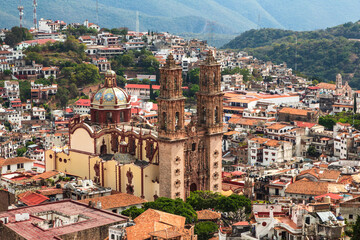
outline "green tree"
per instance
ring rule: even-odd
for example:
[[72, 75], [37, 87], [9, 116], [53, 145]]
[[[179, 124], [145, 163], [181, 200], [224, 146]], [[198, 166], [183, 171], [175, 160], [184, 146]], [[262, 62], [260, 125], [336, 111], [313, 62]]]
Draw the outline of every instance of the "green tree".
[[79, 94], [78, 89], [76, 85], [77, 84], [71, 83], [73, 84], [70, 84], [69, 88], [70, 98], [73, 99], [77, 97], [78, 97]]
[[222, 196], [218, 199], [218, 203], [217, 204], [216, 209], [225, 212], [235, 212], [242, 208], [245, 208], [245, 212], [248, 213], [252, 212], [251, 211], [251, 203], [250, 199], [246, 198], [245, 196], [241, 196], [236, 194], [233, 194], [228, 197], [224, 196]]
[[26, 147], [22, 147], [20, 148], [19, 148], [15, 151], [17, 151], [17, 156], [20, 157], [21, 157], [26, 153], [27, 149]]
[[186, 218], [186, 222], [188, 223], [192, 223], [196, 221], [197, 219], [197, 215], [195, 211], [190, 204], [186, 203], [182, 199], [178, 198], [174, 200], [175, 199], [163, 198], [165, 197], [161, 197], [152, 202], [148, 202], [144, 204], [144, 210], [146, 210], [150, 208], [153, 209], [162, 211], [173, 214], [182, 216]]
[[121, 58], [121, 62], [120, 62], [122, 66], [127, 67], [131, 66], [133, 64], [134, 60], [134, 56], [132, 54], [128, 53], [129, 54], [124, 54]]
[[10, 31], [5, 34], [5, 43], [13, 47], [17, 44], [21, 42], [26, 40], [30, 40], [33, 38], [30, 32], [26, 28], [22, 28], [15, 26], [17, 27], [13, 27]]
[[151, 84], [151, 80], [149, 79], [142, 79], [141, 83], [142, 81], [142, 84], [150, 85]]
[[20, 93], [20, 97], [22, 102], [25, 102], [26, 100], [31, 98], [31, 85], [29, 81], [20, 81], [19, 84]]
[[319, 157], [320, 153], [318, 152], [317, 151], [315, 147], [316, 146], [310, 145], [307, 151], [307, 154], [311, 157]]
[[4, 75], [9, 76], [12, 74], [11, 70], [7, 70], [9, 69], [5, 70], [4, 70], [3, 74], [4, 72]]
[[188, 74], [188, 78], [189, 78], [188, 82], [192, 84], [199, 84], [200, 70], [199, 68], [194, 68], [190, 70]]
[[79, 87], [81, 87], [87, 84], [89, 84], [96, 83], [100, 81], [100, 77], [98, 68], [95, 65], [82, 63], [83, 64], [78, 64], [75, 69], [76, 74], [75, 72], [76, 85]]
[[134, 206], [131, 207], [121, 212], [122, 215], [130, 217], [131, 219], [135, 219], [137, 217], [145, 211], [143, 208], [138, 208]]
[[359, 240], [360, 238], [360, 215], [359, 217], [358, 215], [357, 220], [353, 226], [352, 228], [353, 230], [353, 234], [351, 240]]
[[312, 85], [317, 86], [315, 85], [319, 84], [319, 81], [317, 80], [313, 80], [312, 83]]
[[218, 200], [220, 197], [221, 196], [217, 193], [209, 191], [193, 191], [195, 192], [191, 192], [189, 197], [186, 200], [186, 202], [190, 204], [194, 209], [195, 210], [211, 209], [216, 207], [217, 205]]
[[216, 233], [218, 229], [218, 225], [215, 223], [210, 221], [206, 221], [204, 222], [200, 222], [195, 225], [194, 230], [195, 234], [198, 235], [198, 239], [201, 240], [207, 240], [213, 237], [214, 235], [214, 233]]
[[5, 128], [10, 132], [12, 131], [12, 127], [9, 121], [5, 121], [4, 124]]
[[28, 64], [31, 64], [32, 61], [36, 61], [34, 62], [41, 64], [44, 62], [44, 58], [40, 53], [34, 52], [30, 52], [26, 54], [26, 56], [25, 60], [26, 60]]
[[67, 104], [69, 99], [69, 94], [70, 94], [69, 90], [68, 90], [64, 87], [59, 87], [55, 97], [56, 97], [56, 98], [59, 102], [61, 107], [65, 108]]
[[333, 130], [333, 126], [337, 124], [335, 123], [338, 122], [334, 119], [335, 118], [329, 115], [325, 116], [323, 116], [319, 117], [319, 124], [323, 126], [327, 129], [329, 130]]
[[122, 87], [120, 88], [124, 88], [126, 84], [126, 79], [122, 76], [117, 75], [116, 82], [117, 82], [117, 86]]

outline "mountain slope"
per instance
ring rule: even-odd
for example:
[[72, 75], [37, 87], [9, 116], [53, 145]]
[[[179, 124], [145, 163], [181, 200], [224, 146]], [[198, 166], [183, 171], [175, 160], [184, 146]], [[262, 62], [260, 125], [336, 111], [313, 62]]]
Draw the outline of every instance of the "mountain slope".
[[[232, 34], [242, 32], [253, 28], [264, 27], [299, 30], [310, 30], [328, 27], [345, 22], [358, 20], [359, 16], [360, 1], [356, 0], [279, 0], [275, 1], [267, 0], [149, 0], [100, 0], [99, 5], [99, 25], [110, 28], [124, 26], [135, 29], [135, 12], [140, 11], [140, 27], [141, 31], [152, 30], [167, 31], [177, 33], [187, 32], [202, 33], [215, 32], [213, 33]], [[38, 18], [60, 19], [66, 22], [82, 22], [86, 19], [96, 23], [96, 0], [38, 0]], [[19, 24], [17, 6], [19, 4], [18, 0], [0, 0], [1, 7], [0, 14], [0, 27], [11, 27]], [[25, 26], [32, 27], [32, 1], [22, 1], [25, 8], [24, 12]]]
[[[333, 81], [337, 73], [342, 73], [347, 81], [348, 79], [351, 86], [360, 89], [360, 24], [358, 22], [354, 23], [349, 22], [345, 24], [323, 30], [298, 32], [286, 30], [274, 29], [270, 29], [252, 30], [245, 32], [228, 43], [222, 48], [228, 48], [244, 50], [259, 59], [276, 63], [286, 62], [288, 66], [294, 69], [296, 64], [297, 70], [304, 73], [309, 76], [320, 80]], [[359, 39], [358, 41], [350, 39]]]

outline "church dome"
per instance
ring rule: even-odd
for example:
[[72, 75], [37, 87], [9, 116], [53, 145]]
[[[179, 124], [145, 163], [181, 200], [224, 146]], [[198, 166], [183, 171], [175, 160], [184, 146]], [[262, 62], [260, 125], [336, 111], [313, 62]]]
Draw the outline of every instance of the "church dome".
[[97, 91], [93, 97], [91, 102], [91, 106], [94, 108], [107, 109], [112, 108], [119, 109], [124, 108], [128, 108], [130, 104], [130, 98], [129, 96], [124, 89], [121, 88], [116, 86], [116, 75], [114, 71], [110, 70], [106, 72], [105, 79], [105, 85]]

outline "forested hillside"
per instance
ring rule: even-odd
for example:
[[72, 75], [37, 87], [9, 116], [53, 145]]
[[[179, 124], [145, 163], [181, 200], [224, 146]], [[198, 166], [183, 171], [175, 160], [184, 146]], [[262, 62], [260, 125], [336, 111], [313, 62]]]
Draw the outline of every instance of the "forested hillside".
[[[260, 27], [299, 30], [310, 30], [329, 27], [345, 22], [357, 20], [359, 15], [360, 1], [356, 0], [290, 0], [242, 0], [114, 0], [102, 0], [98, 2], [99, 24], [103, 27], [111, 28], [118, 27], [127, 27], [135, 30], [136, 16], [136, 10], [140, 15], [140, 30], [145, 31], [149, 30], [158, 31], [168, 31], [174, 33], [183, 33], [187, 32], [198, 33], [206, 33], [210, 32], [224, 34], [236, 34], [251, 29]], [[38, 18], [60, 19], [68, 23], [75, 22], [82, 22], [86, 19], [92, 22], [97, 22], [96, 5], [96, 0], [37, 0], [38, 4], [37, 12]], [[17, 7], [21, 1], [17, 0], [0, 0], [0, 28], [6, 27], [10, 28], [19, 24]], [[32, 1], [23, 1], [24, 9], [24, 27], [32, 27]]]
[[348, 79], [352, 87], [360, 88], [360, 74], [359, 70], [360, 44], [360, 34], [360, 24], [350, 22], [345, 24], [323, 30], [298, 32], [278, 29], [271, 29], [251, 30], [244, 33], [228, 43], [222, 48], [240, 49], [248, 52], [259, 59], [276, 63], [286, 62], [290, 68], [295, 69], [295, 62], [297, 66], [297, 70], [313, 78], [323, 81], [334, 81], [336, 73], [342, 73], [347, 81]]

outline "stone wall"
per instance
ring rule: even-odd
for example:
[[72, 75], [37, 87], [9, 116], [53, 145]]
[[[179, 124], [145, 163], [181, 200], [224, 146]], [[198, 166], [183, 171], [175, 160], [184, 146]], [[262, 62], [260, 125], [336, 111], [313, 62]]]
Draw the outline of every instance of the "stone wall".
[[9, 192], [4, 190], [0, 190], [0, 212], [7, 211], [9, 206], [15, 203], [15, 195]]

